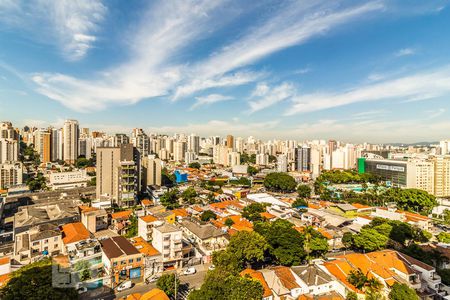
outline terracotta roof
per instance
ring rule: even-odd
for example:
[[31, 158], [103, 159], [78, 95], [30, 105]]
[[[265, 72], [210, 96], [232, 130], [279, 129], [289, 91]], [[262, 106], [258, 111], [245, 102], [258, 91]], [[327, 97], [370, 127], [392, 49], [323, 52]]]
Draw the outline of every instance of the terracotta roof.
[[147, 215], [139, 218], [142, 219], [144, 222], [149, 223], [154, 222], [158, 220], [157, 218], [151, 215]]
[[153, 202], [151, 200], [147, 199], [143, 199], [141, 202], [142, 205], [145, 206], [149, 206], [153, 205]]
[[86, 212], [95, 211], [99, 210], [99, 209], [95, 207], [85, 206], [84, 205], [80, 205], [79, 208], [81, 211], [82, 212]]
[[300, 287], [296, 282], [295, 278], [290, 268], [288, 267], [282, 266], [278, 266], [273, 268], [272, 269], [280, 280], [283, 286], [289, 290]]
[[9, 281], [11, 277], [11, 273], [7, 273], [7, 274], [0, 275], [0, 287], [4, 286]]
[[198, 212], [203, 212], [203, 209], [201, 207], [197, 206], [193, 206], [192, 209]]
[[331, 234], [323, 228], [318, 228], [317, 231], [323, 236], [327, 239], [329, 240], [333, 239], [333, 238], [332, 234]]
[[136, 237], [132, 239], [134, 247], [141, 253], [147, 256], [154, 256], [162, 254], [152, 246], [153, 245], [147, 242], [141, 237]]
[[276, 218], [276, 216], [268, 212], [263, 212], [259, 214], [264, 218], [265, 218], [269, 220], [275, 218]]
[[210, 207], [213, 208], [221, 210], [225, 209], [229, 206], [233, 206], [239, 208], [243, 208], [243, 206], [239, 201], [235, 200], [226, 200], [228, 201], [224, 201], [210, 204]]
[[140, 299], [138, 300], [170, 300], [170, 299], [165, 293], [165, 292], [157, 288], [155, 288], [142, 295]]
[[240, 274], [242, 277], [249, 276], [253, 279], [257, 280], [260, 282], [264, 289], [263, 298], [269, 297], [269, 296], [273, 295], [272, 290], [270, 289], [261, 272], [253, 270], [254, 269], [244, 269]]
[[358, 209], [371, 208], [370, 206], [358, 203], [353, 203], [352, 205]]
[[88, 239], [90, 237], [90, 233], [89, 232], [84, 225], [80, 222], [75, 222], [77, 223], [72, 223], [66, 224], [62, 226], [62, 237], [64, 244], [69, 244]]
[[0, 265], [2, 265], [9, 264], [11, 259], [10, 258], [9, 256], [5, 256], [5, 257], [0, 258]]
[[187, 209], [179, 208], [177, 209], [173, 209], [172, 212], [177, 216], [181, 217], [185, 217], [189, 216], [189, 213], [185, 210]]
[[139, 293], [134, 293], [129, 295], [124, 299], [129, 300], [140, 300], [141, 298], [141, 294]]
[[111, 214], [111, 218], [114, 219], [129, 219], [130, 215], [131, 217], [132, 211], [130, 210], [125, 210], [127, 211], [122, 211]]

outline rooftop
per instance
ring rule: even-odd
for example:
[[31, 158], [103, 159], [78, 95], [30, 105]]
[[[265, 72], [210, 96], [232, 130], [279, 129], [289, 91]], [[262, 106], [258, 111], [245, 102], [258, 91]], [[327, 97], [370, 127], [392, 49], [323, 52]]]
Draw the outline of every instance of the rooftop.
[[121, 236], [117, 236], [101, 240], [100, 242], [102, 249], [106, 256], [110, 259], [117, 258], [122, 256], [138, 254], [140, 253], [125, 237]]
[[217, 228], [213, 225], [209, 223], [200, 225], [200, 224], [187, 220], [182, 220], [181, 225], [187, 229], [193, 234], [202, 240], [222, 236], [226, 234], [226, 233], [221, 230]]
[[62, 232], [63, 240], [64, 244], [69, 244], [88, 239], [90, 237], [90, 233], [89, 232], [84, 225], [80, 222], [75, 222], [77, 223], [72, 223], [66, 224], [62, 226]]

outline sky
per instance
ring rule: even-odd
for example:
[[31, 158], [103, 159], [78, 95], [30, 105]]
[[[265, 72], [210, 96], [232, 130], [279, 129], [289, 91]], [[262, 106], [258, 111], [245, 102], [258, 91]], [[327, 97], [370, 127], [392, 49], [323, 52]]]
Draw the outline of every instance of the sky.
[[112, 133], [130, 133], [132, 128], [139, 127], [150, 133], [195, 133], [203, 136], [218, 135], [254, 136], [261, 139], [337, 139], [350, 142], [370, 142], [375, 143], [435, 141], [450, 138], [450, 2], [433, 0], [313, 1], [292, 0], [278, 1], [186, 0], [174, 1], [108, 0], [0, 0], [0, 119], [12, 121], [15, 126], [60, 126], [67, 118], [79, 120], [80, 126]]

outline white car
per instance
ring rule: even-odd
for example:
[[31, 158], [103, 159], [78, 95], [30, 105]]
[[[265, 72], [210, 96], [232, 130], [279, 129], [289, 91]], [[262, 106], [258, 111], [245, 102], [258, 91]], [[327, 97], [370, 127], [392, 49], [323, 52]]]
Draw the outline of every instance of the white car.
[[183, 273], [185, 275], [191, 275], [196, 273], [196, 269], [194, 267], [190, 267], [186, 269]]
[[147, 284], [155, 282], [162, 276], [159, 275], [154, 275], [152, 276], [148, 278], [147, 278], [146, 282]]
[[208, 269], [211, 270], [215, 270], [215, 265], [213, 264], [209, 266]]
[[122, 283], [117, 287], [117, 291], [122, 291], [128, 289], [132, 287], [132, 282], [130, 281], [126, 281]]

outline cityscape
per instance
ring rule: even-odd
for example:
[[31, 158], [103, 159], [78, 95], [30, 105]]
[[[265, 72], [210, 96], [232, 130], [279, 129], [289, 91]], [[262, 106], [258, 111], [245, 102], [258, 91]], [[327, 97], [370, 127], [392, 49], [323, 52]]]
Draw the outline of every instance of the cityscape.
[[450, 9], [447, 1], [325, 1], [154, 0], [150, 1], [57, 0], [0, 1], [0, 299], [195, 300], [450, 300], [450, 125], [448, 118], [450, 87], [449, 50]]

